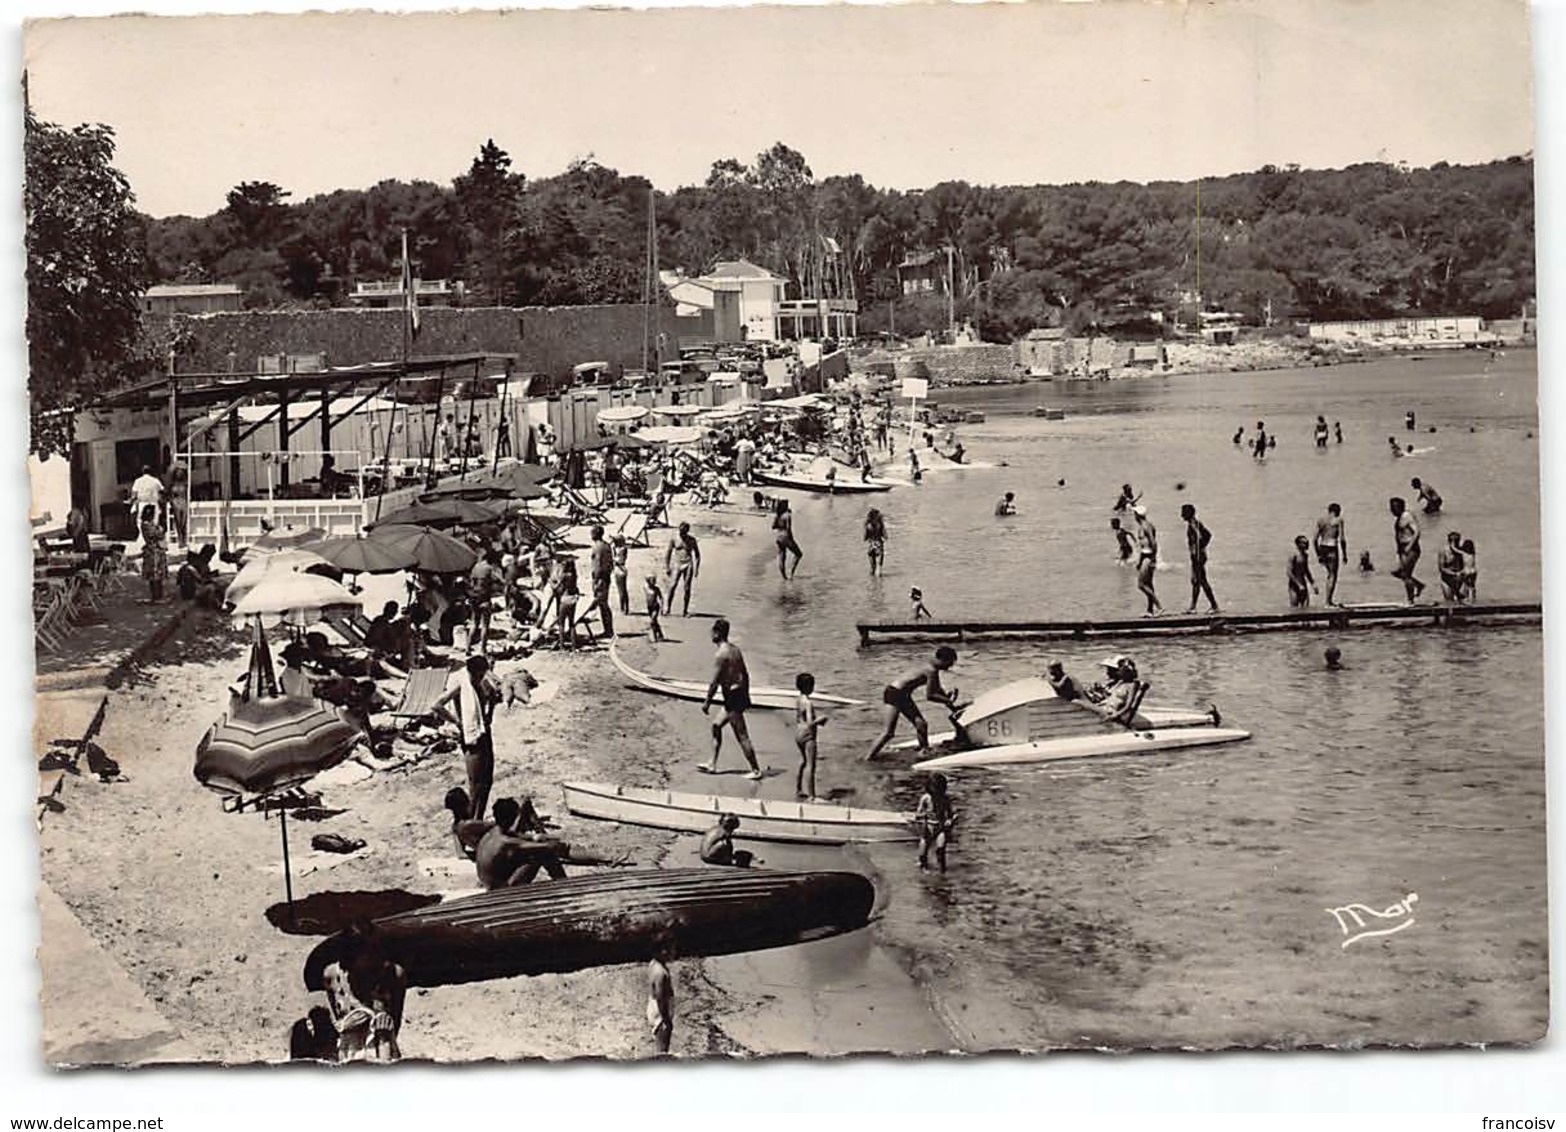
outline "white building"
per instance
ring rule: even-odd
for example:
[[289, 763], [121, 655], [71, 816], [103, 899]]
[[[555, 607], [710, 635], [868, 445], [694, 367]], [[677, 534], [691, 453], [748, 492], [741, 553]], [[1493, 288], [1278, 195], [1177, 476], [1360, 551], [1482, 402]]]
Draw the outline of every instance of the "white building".
[[[749, 261], [742, 260], [718, 262], [711, 271], [693, 281], [713, 292], [737, 294], [740, 324], [748, 341], [774, 341], [780, 338], [779, 313], [787, 283], [785, 278]], [[670, 289], [677, 302], [683, 301], [674, 289]]]
[[1308, 331], [1313, 340], [1343, 344], [1366, 343], [1390, 346], [1449, 347], [1492, 345], [1497, 337], [1485, 330], [1482, 317], [1476, 316], [1450, 316], [1446, 317], [1413, 317], [1398, 319], [1325, 322], [1311, 323]]

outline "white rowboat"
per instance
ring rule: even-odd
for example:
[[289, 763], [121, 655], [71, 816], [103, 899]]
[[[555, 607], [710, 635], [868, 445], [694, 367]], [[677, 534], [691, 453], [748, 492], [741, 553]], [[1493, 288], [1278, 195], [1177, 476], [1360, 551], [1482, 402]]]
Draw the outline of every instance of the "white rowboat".
[[841, 478], [830, 481], [818, 477], [758, 471], [754, 471], [751, 476], [755, 481], [769, 486], [807, 491], [820, 494], [832, 494], [836, 495], [878, 493], [890, 491], [893, 484], [880, 480], [862, 481], [856, 478]]
[[917, 837], [911, 814], [822, 803], [731, 797], [587, 782], [562, 783], [567, 809], [575, 815], [698, 834], [712, 828], [723, 813], [733, 813], [741, 822], [733, 835], [738, 839], [833, 845], [849, 843], [914, 841]]
[[[706, 682], [674, 679], [656, 676], [635, 669], [621, 658], [613, 641], [609, 650], [610, 660], [624, 676], [635, 685], [649, 691], [680, 699], [701, 702], [705, 699], [708, 686]], [[798, 698], [798, 691], [791, 689], [751, 686], [750, 697], [753, 707], [773, 709], [793, 709]], [[819, 705], [831, 707], [860, 705], [864, 701], [818, 692], [812, 693], [812, 700]]]
[[1230, 743], [1250, 738], [1250, 733], [1242, 730], [1217, 727], [1190, 727], [1148, 731], [1123, 731], [1113, 734], [1085, 735], [1004, 746], [982, 748], [943, 755], [915, 763], [912, 769], [922, 771], [941, 771], [1043, 763], [1091, 757], [1146, 754], [1165, 750]]

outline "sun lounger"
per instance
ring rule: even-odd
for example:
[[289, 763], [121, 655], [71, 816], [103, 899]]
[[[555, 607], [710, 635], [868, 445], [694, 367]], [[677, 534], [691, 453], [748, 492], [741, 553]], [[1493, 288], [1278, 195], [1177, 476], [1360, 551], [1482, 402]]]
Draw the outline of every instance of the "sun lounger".
[[339, 611], [328, 611], [323, 613], [322, 620], [331, 628], [351, 647], [365, 647], [367, 643], [366, 632], [350, 617], [346, 613]]
[[399, 702], [392, 710], [392, 717], [402, 719], [424, 719], [432, 714], [434, 704], [444, 694], [450, 670], [444, 667], [415, 668], [411, 671]]
[[647, 513], [634, 511], [624, 518], [615, 533], [622, 537], [628, 545], [638, 547], [651, 547], [651, 542], [647, 533], [651, 521]]

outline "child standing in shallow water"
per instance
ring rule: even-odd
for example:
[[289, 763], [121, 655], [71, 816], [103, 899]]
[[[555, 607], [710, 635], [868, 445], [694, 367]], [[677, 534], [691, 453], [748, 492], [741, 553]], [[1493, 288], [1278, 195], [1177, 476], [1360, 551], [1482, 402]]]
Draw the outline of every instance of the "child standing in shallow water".
[[818, 715], [811, 697], [815, 687], [815, 679], [811, 673], [800, 673], [796, 679], [796, 688], [799, 693], [796, 703], [796, 744], [800, 752], [801, 762], [796, 778], [796, 799], [818, 801], [816, 785], [816, 774], [818, 753], [817, 731], [827, 720]]
[[915, 621], [932, 619], [931, 615], [925, 606], [923, 601], [922, 592], [919, 588], [915, 587], [910, 590], [911, 619]]
[[946, 870], [946, 852], [948, 837], [957, 820], [947, 791], [946, 777], [938, 772], [930, 776], [925, 793], [921, 795], [915, 811], [915, 819], [919, 832], [919, 868], [928, 869], [928, 852], [934, 847], [938, 868], [943, 874]]

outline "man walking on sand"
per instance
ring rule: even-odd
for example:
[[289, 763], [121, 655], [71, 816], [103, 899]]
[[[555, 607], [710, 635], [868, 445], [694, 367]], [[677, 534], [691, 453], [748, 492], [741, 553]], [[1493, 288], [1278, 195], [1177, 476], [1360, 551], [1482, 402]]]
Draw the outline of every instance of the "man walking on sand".
[[1188, 546], [1191, 568], [1191, 599], [1187, 612], [1194, 612], [1198, 598], [1204, 595], [1209, 603], [1211, 612], [1217, 613], [1219, 608], [1206, 574], [1207, 550], [1211, 540], [1211, 533], [1197, 517], [1195, 506], [1188, 503], [1181, 506], [1181, 517], [1186, 521]]
[[682, 521], [667, 547], [665, 558], [665, 571], [669, 578], [666, 613], [672, 617], [676, 591], [683, 587], [682, 616], [688, 616], [692, 584], [699, 571], [701, 557], [697, 540], [690, 533], [690, 524]]
[[714, 674], [709, 684], [702, 707], [703, 715], [708, 713], [721, 688], [724, 716], [711, 727], [714, 744], [712, 760], [697, 767], [708, 773], [717, 773], [717, 760], [721, 750], [724, 726], [731, 728], [751, 769], [745, 777], [757, 781], [763, 777], [749, 736], [744, 713], [751, 705], [749, 693], [750, 681], [747, 667], [741, 651], [728, 638], [731, 626], [726, 618], [718, 618], [713, 624], [711, 632], [712, 640], [717, 646]]
[[1314, 543], [1316, 556], [1326, 575], [1325, 603], [1330, 607], [1336, 605], [1335, 596], [1339, 570], [1348, 553], [1344, 523], [1339, 503], [1333, 502], [1328, 504], [1327, 513], [1317, 521]]

